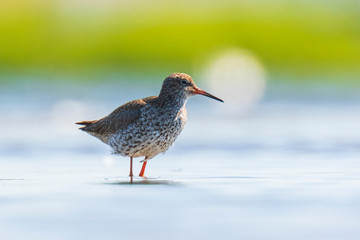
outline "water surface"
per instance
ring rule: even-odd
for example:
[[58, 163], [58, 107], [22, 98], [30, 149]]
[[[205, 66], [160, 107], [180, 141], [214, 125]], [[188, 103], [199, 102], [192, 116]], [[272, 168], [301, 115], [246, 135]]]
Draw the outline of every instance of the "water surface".
[[[160, 155], [149, 162], [146, 173], [149, 179], [135, 178], [136, 184], [128, 184], [129, 159], [111, 155], [109, 148], [96, 139], [78, 130], [73, 121], [98, 118], [107, 114], [118, 105], [134, 98], [154, 94], [152, 89], [141, 92], [129, 91], [97, 93], [94, 89], [75, 89], [65, 92], [39, 90], [8, 92], [4, 88], [1, 95], [0, 118], [1, 133], [0, 138], [0, 239], [226, 239], [360, 239], [360, 159], [360, 106], [357, 101], [346, 102], [286, 101], [279, 99], [266, 100], [247, 116], [222, 116], [216, 102], [200, 98], [191, 99], [188, 104], [189, 122], [174, 146], [164, 155]], [[140, 171], [141, 165], [136, 158], [134, 164], [135, 172]], [[95, 93], [90, 96], [86, 95], [90, 90]]]

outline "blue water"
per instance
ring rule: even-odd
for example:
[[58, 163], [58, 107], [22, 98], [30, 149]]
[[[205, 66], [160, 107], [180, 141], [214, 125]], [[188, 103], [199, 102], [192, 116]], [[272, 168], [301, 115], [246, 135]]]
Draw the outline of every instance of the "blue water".
[[[173, 147], [164, 155], [160, 155], [149, 162], [146, 173], [148, 179], [135, 178], [135, 185], [128, 184], [129, 159], [111, 155], [109, 148], [96, 139], [78, 130], [73, 121], [94, 119], [104, 116], [120, 104], [135, 98], [156, 94], [156, 88], [151, 86], [139, 91], [125, 86], [114, 89], [108, 86], [83, 88], [76, 87], [55, 89], [36, 87], [19, 89], [5, 88], [1, 89], [0, 122], [0, 239], [233, 239], [360, 239], [360, 103], [354, 100], [344, 101], [321, 101], [305, 99], [267, 98], [247, 114], [221, 115], [222, 109], [217, 102], [195, 97], [188, 102], [188, 123]], [[140, 171], [141, 165], [136, 158], [135, 172]]]

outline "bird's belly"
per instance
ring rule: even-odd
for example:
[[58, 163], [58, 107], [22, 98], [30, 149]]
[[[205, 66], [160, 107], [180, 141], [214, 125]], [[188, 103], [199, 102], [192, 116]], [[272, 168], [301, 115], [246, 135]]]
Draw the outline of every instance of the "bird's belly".
[[139, 157], [146, 156], [149, 160], [158, 154], [166, 151], [174, 142], [183, 129], [185, 123], [180, 118], [170, 122], [160, 124], [156, 123], [144, 126], [143, 124], [136, 124], [136, 123], [124, 130], [121, 130], [112, 136], [109, 141], [109, 145], [112, 147], [114, 154], [119, 154], [124, 156]]

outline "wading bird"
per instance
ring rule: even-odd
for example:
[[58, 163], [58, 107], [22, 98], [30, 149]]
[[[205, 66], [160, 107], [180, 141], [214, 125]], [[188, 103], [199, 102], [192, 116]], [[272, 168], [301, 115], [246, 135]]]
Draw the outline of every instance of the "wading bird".
[[198, 88], [190, 76], [183, 73], [173, 73], [164, 80], [159, 96], [154, 96], [140, 99], [129, 102], [119, 107], [107, 116], [98, 120], [77, 122], [76, 124], [83, 125], [80, 129], [99, 139], [110, 146], [115, 154], [130, 157], [130, 178], [132, 184], [133, 178], [133, 173], [132, 168], [133, 158], [140, 157], [144, 157], [143, 164], [139, 176], [144, 177], [145, 170], [147, 162], [158, 154], [166, 151], [172, 145], [183, 129], [187, 119], [187, 112], [185, 106], [188, 98], [194, 95], [200, 94], [222, 102], [222, 100]]

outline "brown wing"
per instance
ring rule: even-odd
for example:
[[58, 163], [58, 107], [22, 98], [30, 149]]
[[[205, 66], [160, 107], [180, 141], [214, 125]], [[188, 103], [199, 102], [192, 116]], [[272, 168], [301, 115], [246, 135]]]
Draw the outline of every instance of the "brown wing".
[[132, 101], [125, 104], [115, 109], [112, 113], [105, 117], [98, 120], [90, 121], [86, 121], [75, 123], [86, 126], [81, 128], [80, 129], [96, 136], [100, 136], [104, 137], [116, 133], [119, 129], [123, 129], [127, 127], [131, 123], [139, 118], [141, 113], [141, 109], [150, 101], [158, 97], [149, 97], [141, 99]]

